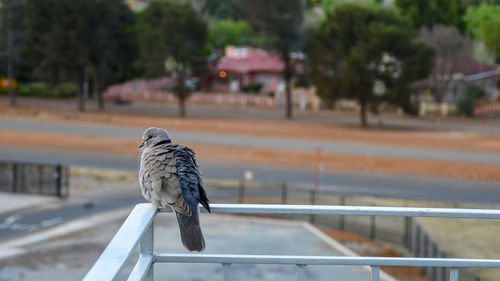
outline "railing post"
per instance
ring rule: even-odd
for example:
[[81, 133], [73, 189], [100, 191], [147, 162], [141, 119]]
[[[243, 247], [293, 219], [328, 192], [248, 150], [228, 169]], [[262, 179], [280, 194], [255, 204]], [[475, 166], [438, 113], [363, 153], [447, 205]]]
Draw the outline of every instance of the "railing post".
[[[316, 203], [316, 191], [314, 190], [312, 191], [310, 191], [310, 205], [315, 205]], [[312, 214], [310, 216], [310, 223], [313, 224], [315, 223], [315, 216], [316, 215]]]
[[305, 281], [305, 265], [298, 264], [297, 267], [297, 280], [300, 281]]
[[56, 188], [56, 194], [58, 197], [62, 197], [62, 193], [61, 188], [62, 188], [61, 181], [61, 177], [62, 177], [61, 173], [62, 171], [61, 166], [59, 163], [55, 168], [54, 176]]
[[376, 236], [376, 217], [374, 216], [370, 216], [370, 239], [375, 240]]
[[[145, 232], [140, 242], [140, 255], [143, 256], [153, 256], [154, 248], [154, 221], [152, 221]], [[146, 281], [153, 281], [154, 269], [154, 263], [152, 263], [149, 267], [147, 271], [143, 280]]]
[[39, 194], [43, 194], [43, 165], [39, 164], [41, 165], [38, 165], [38, 192]]
[[12, 165], [12, 191], [13, 193], [17, 193], [19, 191], [17, 190], [18, 184], [18, 164], [14, 163]]
[[[437, 256], [437, 244], [431, 240], [430, 247], [431, 245], [429, 257], [432, 258], [436, 258]], [[430, 272], [428, 275], [431, 280], [437, 280], [437, 272], [438, 268], [434, 267], [432, 267], [430, 268]]]
[[[429, 238], [427, 233], [425, 232], [424, 231], [422, 237], [423, 235], [422, 252], [422, 257], [428, 257]], [[424, 267], [423, 270], [428, 277], [431, 267]]]
[[238, 201], [240, 203], [244, 203], [245, 184], [244, 180], [241, 180], [239, 184]]
[[281, 201], [282, 204], [287, 204], [287, 185], [286, 183], [282, 183]]
[[[343, 231], [345, 230], [345, 217], [344, 215], [340, 215], [339, 218], [339, 229]], [[339, 205], [344, 206], [345, 204], [345, 200], [346, 200], [345, 196], [341, 196], [340, 199]]]
[[420, 257], [420, 253], [421, 237], [421, 232], [420, 225], [418, 224], [416, 224], [415, 239], [416, 242], [414, 252], [415, 257]]
[[20, 178], [19, 176], [20, 189], [19, 189], [21, 193], [25, 193], [26, 191], [26, 164], [20, 164]]
[[404, 244], [409, 251], [411, 252], [412, 244], [412, 233], [411, 218], [409, 217], [405, 217], [405, 229], [404, 240]]
[[230, 273], [231, 273], [231, 269], [230, 268], [231, 264], [227, 263], [224, 263], [223, 266], [223, 281], [229, 281], [231, 280]]
[[459, 273], [458, 268], [450, 268], [450, 276], [449, 280], [452, 281], [458, 281], [458, 279]]
[[371, 266], [371, 281], [379, 281], [380, 279], [380, 268], [377, 266]]

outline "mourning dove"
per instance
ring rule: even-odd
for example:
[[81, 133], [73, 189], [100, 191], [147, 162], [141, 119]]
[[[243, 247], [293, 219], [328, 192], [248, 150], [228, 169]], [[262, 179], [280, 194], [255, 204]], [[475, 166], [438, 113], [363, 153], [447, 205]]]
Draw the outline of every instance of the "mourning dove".
[[202, 251], [205, 247], [205, 241], [200, 227], [199, 218], [199, 209], [198, 204], [201, 203], [210, 213], [209, 201], [203, 186], [202, 178], [196, 158], [195, 152], [187, 146], [178, 144], [173, 144], [167, 131], [161, 128], [151, 127], [144, 132], [142, 138], [142, 142], [139, 148], [144, 148], [141, 157], [139, 176], [139, 180], [143, 196], [156, 207], [170, 207], [176, 215], [183, 245], [190, 251]]

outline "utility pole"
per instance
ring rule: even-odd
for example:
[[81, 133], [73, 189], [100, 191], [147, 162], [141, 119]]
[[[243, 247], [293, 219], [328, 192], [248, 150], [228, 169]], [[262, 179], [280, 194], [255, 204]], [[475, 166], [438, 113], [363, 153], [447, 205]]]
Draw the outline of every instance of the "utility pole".
[[8, 91], [10, 103], [12, 105], [16, 105], [16, 101], [13, 86], [13, 35], [12, 20], [11, 1], [5, 1], [4, 4], [7, 3], [7, 17], [6, 21], [7, 33], [7, 67]]

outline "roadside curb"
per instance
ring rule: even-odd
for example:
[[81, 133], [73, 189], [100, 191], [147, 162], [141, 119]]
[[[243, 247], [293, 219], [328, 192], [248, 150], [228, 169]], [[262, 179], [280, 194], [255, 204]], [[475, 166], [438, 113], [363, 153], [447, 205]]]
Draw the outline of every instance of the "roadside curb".
[[28, 252], [29, 251], [23, 248], [28, 245], [36, 243], [63, 235], [65, 235], [89, 228], [99, 226], [118, 219], [126, 217], [131, 211], [131, 207], [126, 207], [111, 211], [94, 215], [87, 217], [74, 220], [45, 230], [16, 239], [11, 240], [0, 244], [0, 260]]

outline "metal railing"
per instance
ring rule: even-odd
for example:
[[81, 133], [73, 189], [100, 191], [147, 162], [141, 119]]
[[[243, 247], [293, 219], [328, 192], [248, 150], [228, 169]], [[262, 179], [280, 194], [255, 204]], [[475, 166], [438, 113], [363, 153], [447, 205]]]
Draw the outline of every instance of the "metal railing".
[[[114, 280], [138, 244], [140, 255], [136, 264], [127, 280], [153, 280], [153, 264], [158, 263], [213, 263], [222, 264], [222, 281], [231, 281], [231, 264], [270, 264], [295, 265], [297, 269], [297, 281], [305, 281], [305, 267], [309, 265], [336, 265], [367, 266], [371, 267], [371, 281], [380, 281], [380, 266], [444, 267], [449, 268], [449, 281], [458, 281], [459, 273], [459, 268], [500, 268], [500, 259], [467, 259], [445, 258], [403, 258], [369, 257], [325, 256], [267, 255], [239, 255], [217, 254], [184, 254], [158, 253], [154, 251], [154, 219], [158, 212], [169, 212], [170, 209], [156, 209], [150, 204], [138, 204], [123, 224], [97, 261], [85, 277], [83, 281], [108, 280]], [[316, 214], [370, 216], [436, 217], [449, 218], [500, 219], [500, 210], [473, 209], [429, 208], [390, 207], [339, 206], [309, 205], [280, 205], [258, 204], [212, 204], [212, 213], [255, 214]]]
[[16, 162], [0, 162], [0, 191], [6, 192], [31, 194], [52, 195], [62, 198], [69, 197], [69, 168], [61, 165], [28, 163]]

